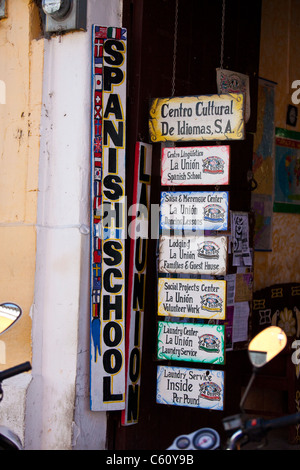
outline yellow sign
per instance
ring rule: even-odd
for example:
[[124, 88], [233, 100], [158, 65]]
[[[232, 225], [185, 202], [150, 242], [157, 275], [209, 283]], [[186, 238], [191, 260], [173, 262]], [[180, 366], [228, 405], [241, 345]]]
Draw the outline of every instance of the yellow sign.
[[158, 278], [158, 315], [167, 316], [186, 317], [204, 319], [225, 319], [226, 313], [226, 281], [222, 280], [218, 280], [170, 278]]
[[175, 141], [188, 141], [229, 140], [244, 140], [244, 98], [243, 94], [232, 93], [230, 94], [196, 96], [154, 99], [151, 106], [149, 124], [150, 137], [152, 142]]

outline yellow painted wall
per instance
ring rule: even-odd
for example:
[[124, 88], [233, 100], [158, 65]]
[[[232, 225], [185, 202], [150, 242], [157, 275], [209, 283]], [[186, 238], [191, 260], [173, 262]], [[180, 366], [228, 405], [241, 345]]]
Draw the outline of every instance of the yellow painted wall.
[[[279, 127], [300, 132], [300, 110], [298, 105], [298, 118], [297, 127], [286, 126], [286, 114], [288, 104], [292, 104], [291, 97], [293, 91], [291, 85], [294, 80], [300, 80], [300, 0], [262, 0], [262, 18], [260, 64], [260, 77], [277, 82], [275, 94], [275, 127]], [[254, 286], [255, 290], [269, 286], [275, 283], [290, 282], [300, 282], [300, 265], [299, 261], [300, 251], [300, 214], [293, 214], [273, 213], [272, 252], [255, 252], [255, 282]]]
[[[39, 38], [39, 17], [37, 8], [32, 0], [6, 0], [7, 8], [7, 18], [0, 20], [0, 79], [2, 83], [2, 93], [0, 97], [0, 302], [13, 301], [22, 307], [23, 315], [20, 321], [0, 337], [0, 368], [2, 369], [31, 359], [31, 326], [30, 309], [33, 301], [35, 268], [36, 236], [36, 217], [38, 188], [39, 130], [42, 96], [43, 40]], [[5, 87], [5, 101], [2, 95]]]

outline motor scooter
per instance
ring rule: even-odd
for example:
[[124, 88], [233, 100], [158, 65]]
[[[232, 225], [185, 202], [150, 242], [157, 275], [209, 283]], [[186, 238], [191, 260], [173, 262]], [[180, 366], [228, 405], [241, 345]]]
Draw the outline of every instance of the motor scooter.
[[260, 443], [267, 434], [271, 431], [282, 427], [286, 427], [300, 423], [300, 412], [282, 417], [271, 419], [254, 418], [248, 419], [244, 410], [244, 404], [251, 387], [260, 368], [269, 362], [283, 350], [287, 343], [287, 339], [286, 335], [282, 329], [276, 326], [272, 326], [263, 330], [250, 341], [248, 348], [248, 356], [253, 368], [251, 377], [240, 402], [240, 407], [241, 413], [222, 419], [224, 429], [229, 436], [226, 444], [222, 447], [219, 433], [215, 430], [211, 428], [202, 428], [189, 434], [178, 436], [167, 450], [239, 450], [248, 443], [253, 442]]
[[[7, 331], [10, 328], [18, 321], [22, 314], [22, 309], [17, 305], [10, 302], [0, 304], [0, 335]], [[0, 426], [0, 450], [22, 450], [22, 444], [20, 439], [15, 433], [5, 426]], [[2, 382], [7, 379], [14, 376], [27, 371], [31, 370], [31, 366], [30, 362], [26, 362], [0, 372], [0, 403], [3, 398], [3, 393]]]

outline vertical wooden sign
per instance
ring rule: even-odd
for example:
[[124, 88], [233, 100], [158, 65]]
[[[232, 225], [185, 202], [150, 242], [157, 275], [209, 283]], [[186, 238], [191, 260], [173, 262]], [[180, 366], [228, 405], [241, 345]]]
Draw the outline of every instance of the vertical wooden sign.
[[161, 404], [199, 408], [203, 408], [213, 410], [223, 410], [224, 406], [224, 371], [214, 370], [208, 370], [167, 366], [157, 366], [157, 385], [156, 402]]
[[92, 113], [91, 178], [91, 327], [90, 407], [93, 411], [125, 409], [125, 337], [124, 333], [125, 313], [124, 260], [125, 252], [125, 141], [126, 103], [126, 29], [111, 27], [93, 26], [92, 39]]
[[130, 237], [130, 250], [128, 284], [127, 314], [126, 335], [126, 397], [125, 410], [122, 411], [121, 418], [122, 425], [130, 425], [138, 422], [139, 412], [141, 369], [145, 292], [148, 240], [148, 217], [150, 209], [150, 195], [152, 152], [152, 145], [137, 142], [136, 146], [133, 195], [132, 215], [133, 219], [128, 228], [128, 233]]

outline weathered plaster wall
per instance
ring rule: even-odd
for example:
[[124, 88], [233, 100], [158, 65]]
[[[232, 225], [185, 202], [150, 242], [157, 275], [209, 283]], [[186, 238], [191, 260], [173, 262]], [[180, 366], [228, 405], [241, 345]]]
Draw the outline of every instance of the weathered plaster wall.
[[[293, 80], [300, 80], [300, 3], [296, 0], [262, 0], [262, 7], [261, 49], [260, 58], [260, 76], [277, 83], [275, 94], [275, 126], [300, 132], [300, 120], [298, 116], [297, 127], [286, 126], [286, 119], [287, 105], [292, 103], [291, 97], [294, 90], [291, 87]], [[290, 282], [300, 282], [299, 256], [300, 252], [300, 214], [293, 214], [273, 213], [272, 252], [255, 252], [255, 289], [257, 290], [275, 283]]]

